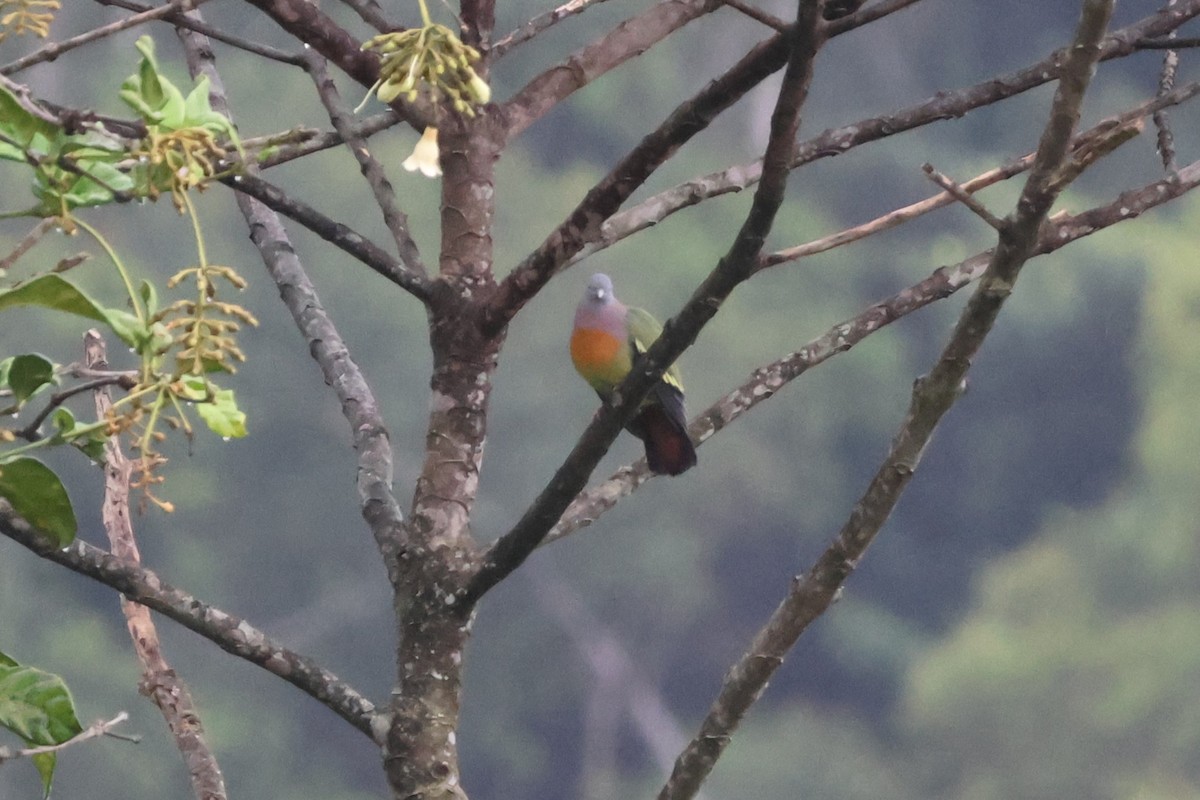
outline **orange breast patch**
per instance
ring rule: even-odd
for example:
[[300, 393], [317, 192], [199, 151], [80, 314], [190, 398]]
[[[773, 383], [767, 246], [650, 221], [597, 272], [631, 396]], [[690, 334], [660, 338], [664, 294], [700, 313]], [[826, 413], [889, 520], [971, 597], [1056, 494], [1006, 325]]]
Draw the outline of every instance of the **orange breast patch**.
[[576, 368], [587, 381], [596, 387], [611, 386], [623, 379], [631, 367], [627, 344], [605, 331], [593, 329], [576, 329], [572, 334], [570, 346], [571, 357]]

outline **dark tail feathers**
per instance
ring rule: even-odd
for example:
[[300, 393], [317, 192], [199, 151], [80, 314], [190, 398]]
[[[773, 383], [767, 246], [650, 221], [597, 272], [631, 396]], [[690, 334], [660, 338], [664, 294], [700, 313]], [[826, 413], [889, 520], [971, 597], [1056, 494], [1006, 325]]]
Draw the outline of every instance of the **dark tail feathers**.
[[629, 426], [630, 431], [644, 441], [647, 461], [651, 471], [657, 474], [679, 475], [697, 464], [697, 455], [686, 429], [686, 418], [682, 393], [665, 382], [659, 384], [651, 394], [645, 405]]

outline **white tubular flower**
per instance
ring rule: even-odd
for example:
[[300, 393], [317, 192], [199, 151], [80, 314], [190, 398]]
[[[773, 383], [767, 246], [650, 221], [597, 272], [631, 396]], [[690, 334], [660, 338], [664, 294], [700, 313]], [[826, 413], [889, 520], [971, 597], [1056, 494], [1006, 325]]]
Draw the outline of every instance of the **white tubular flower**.
[[439, 152], [437, 138], [438, 132], [437, 128], [432, 126], [425, 129], [422, 137], [415, 147], [412, 153], [402, 164], [403, 168], [408, 171], [419, 171], [426, 177], [436, 177], [441, 175], [442, 171], [439, 164]]

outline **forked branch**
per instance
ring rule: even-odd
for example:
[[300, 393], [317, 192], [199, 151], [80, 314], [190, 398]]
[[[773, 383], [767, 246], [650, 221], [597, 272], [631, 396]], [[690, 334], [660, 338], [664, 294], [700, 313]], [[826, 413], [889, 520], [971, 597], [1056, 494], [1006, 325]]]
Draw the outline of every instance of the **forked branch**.
[[1039, 230], [1057, 196], [1053, 178], [1066, 159], [1069, 143], [1099, 51], [1098, 45], [1110, 18], [1114, 0], [1085, 0], [1079, 27], [1067, 57], [1031, 173], [980, 282], [943, 353], [929, 374], [916, 382], [910, 407], [889, 453], [838, 535], [807, 575], [795, 579], [788, 594], [756, 636], [747, 653], [732, 667], [698, 734], [680, 756], [671, 775], [659, 795], [659, 800], [686, 800], [693, 797], [710, 772], [747, 710], [759, 698], [765, 685], [807, 625], [826, 610], [888, 517], [911, 478], [936, 425], [960, 394], [969, 364], [989, 333], [1022, 268], [1037, 245]]

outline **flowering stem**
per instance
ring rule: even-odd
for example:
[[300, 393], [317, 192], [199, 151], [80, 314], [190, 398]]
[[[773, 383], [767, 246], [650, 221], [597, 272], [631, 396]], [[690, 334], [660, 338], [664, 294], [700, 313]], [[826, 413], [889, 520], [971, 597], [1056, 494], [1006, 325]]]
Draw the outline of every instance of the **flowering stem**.
[[425, 0], [418, 0], [424, 26], [427, 28], [433, 24], [430, 17]]
[[140, 298], [134, 287], [130, 276], [116, 252], [98, 230], [79, 217], [73, 217], [72, 221], [92, 236], [105, 251], [117, 270], [127, 290], [131, 304], [139, 321], [144, 325], [147, 321], [145, 311], [142, 306]]

